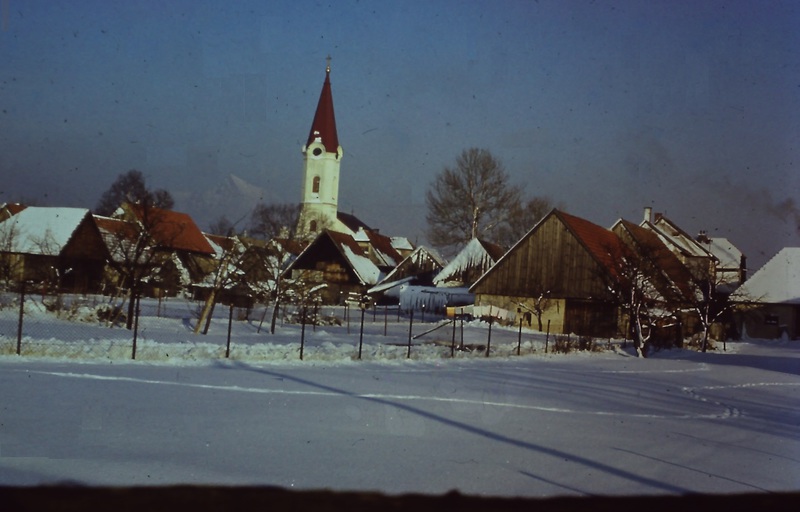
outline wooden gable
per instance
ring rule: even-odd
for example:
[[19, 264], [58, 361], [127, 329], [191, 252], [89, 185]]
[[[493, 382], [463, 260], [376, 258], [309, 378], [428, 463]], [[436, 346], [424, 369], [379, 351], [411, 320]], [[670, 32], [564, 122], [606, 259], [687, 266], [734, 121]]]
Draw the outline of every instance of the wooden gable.
[[368, 286], [376, 283], [380, 274], [378, 268], [369, 259], [352, 236], [325, 229], [287, 268], [293, 278], [301, 278], [311, 285], [324, 284], [328, 287], [322, 292], [323, 300], [329, 303], [339, 302], [341, 297], [351, 293], [358, 294], [365, 293]]
[[621, 242], [611, 231], [579, 218], [554, 209], [541, 221], [472, 286], [471, 293], [479, 294], [524, 297], [535, 296], [548, 291], [551, 297], [584, 299], [605, 298], [607, 294], [604, 277], [612, 272], [610, 264], [613, 253], [619, 249]]

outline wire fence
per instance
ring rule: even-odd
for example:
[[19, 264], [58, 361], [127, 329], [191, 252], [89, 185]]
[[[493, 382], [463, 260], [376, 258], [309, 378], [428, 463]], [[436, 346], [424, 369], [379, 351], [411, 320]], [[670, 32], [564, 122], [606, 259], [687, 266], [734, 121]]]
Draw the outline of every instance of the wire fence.
[[132, 328], [126, 328], [128, 305], [125, 301], [102, 295], [62, 295], [2, 293], [0, 297], [0, 355], [99, 360], [157, 360], [180, 359], [205, 360], [230, 357], [253, 360], [332, 359], [386, 359], [505, 356], [608, 348], [603, 343], [587, 338], [560, 336], [503, 326], [423, 311], [403, 311], [398, 305], [374, 306], [364, 309], [352, 304], [334, 306], [311, 304], [304, 307], [292, 304], [281, 305], [275, 317], [276, 331], [272, 332], [273, 306], [260, 303], [248, 308], [216, 304], [206, 335], [195, 333], [203, 302], [181, 298], [143, 298], [138, 302]]

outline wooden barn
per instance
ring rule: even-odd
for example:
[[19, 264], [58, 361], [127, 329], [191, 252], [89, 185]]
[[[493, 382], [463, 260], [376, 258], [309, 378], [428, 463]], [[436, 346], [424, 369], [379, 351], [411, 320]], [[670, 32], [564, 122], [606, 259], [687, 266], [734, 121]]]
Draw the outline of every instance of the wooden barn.
[[107, 248], [89, 210], [79, 208], [27, 207], [10, 216], [0, 223], [0, 265], [3, 271], [2, 279], [8, 283], [34, 282], [62, 292], [83, 293], [100, 291], [105, 264], [109, 257]]
[[622, 241], [612, 231], [554, 208], [469, 289], [475, 296], [475, 306], [491, 306], [514, 312], [529, 320], [540, 315], [542, 323], [555, 333], [586, 335], [602, 337], [615, 335], [617, 326], [616, 309], [607, 287], [608, 280], [613, 277], [613, 255], [623, 250]]

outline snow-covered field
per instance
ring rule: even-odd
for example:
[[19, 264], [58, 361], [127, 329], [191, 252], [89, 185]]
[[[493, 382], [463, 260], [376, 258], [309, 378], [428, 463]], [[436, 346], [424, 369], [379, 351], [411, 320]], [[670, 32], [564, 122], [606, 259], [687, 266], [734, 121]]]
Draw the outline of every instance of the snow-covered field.
[[[28, 313], [19, 357], [16, 353], [17, 312], [11, 307], [0, 313], [0, 486], [69, 482], [93, 485], [240, 484], [274, 485], [292, 489], [374, 490], [390, 493], [444, 493], [454, 489], [469, 495], [525, 496], [738, 493], [800, 491], [800, 342], [729, 342], [725, 352], [662, 351], [639, 360], [615, 343], [609, 352], [544, 354], [544, 334], [523, 332], [520, 356], [516, 356], [518, 331], [493, 327], [489, 359], [479, 350], [450, 353], [451, 328], [444, 327], [413, 340], [411, 359], [407, 359], [408, 319], [366, 315], [361, 361], [357, 360], [360, 315], [354, 315], [350, 326], [306, 326], [304, 360], [299, 359], [300, 326], [286, 324], [274, 335], [257, 331], [258, 321], [232, 323], [230, 357], [225, 359], [228, 309], [220, 308], [208, 336], [192, 335], [189, 309], [171, 306], [174, 312], [159, 319], [146, 313], [141, 322], [136, 361], [132, 361], [130, 331], [61, 320], [41, 312]], [[488, 325], [472, 323], [464, 327], [465, 343], [478, 349], [488, 341]], [[438, 324], [414, 323], [414, 336]]]

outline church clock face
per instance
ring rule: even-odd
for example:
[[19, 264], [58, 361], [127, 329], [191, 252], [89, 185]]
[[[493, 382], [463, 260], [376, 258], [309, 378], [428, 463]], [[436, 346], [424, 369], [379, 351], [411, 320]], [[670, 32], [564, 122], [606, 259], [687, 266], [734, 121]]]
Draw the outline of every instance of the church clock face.
[[314, 156], [319, 156], [322, 152], [321, 148], [317, 147], [315, 148], [314, 148], [312, 152]]

